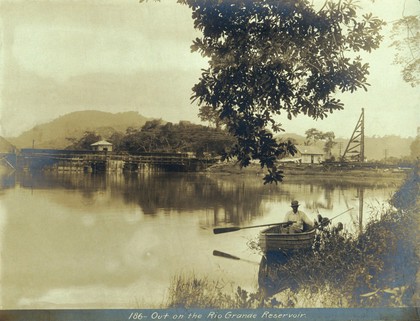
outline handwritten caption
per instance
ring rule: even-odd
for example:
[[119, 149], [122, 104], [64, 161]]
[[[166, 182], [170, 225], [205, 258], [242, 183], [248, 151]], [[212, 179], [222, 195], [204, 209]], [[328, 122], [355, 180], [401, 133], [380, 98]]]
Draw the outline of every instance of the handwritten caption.
[[179, 313], [165, 313], [154, 311], [149, 312], [151, 313], [139, 312], [133, 312], [128, 316], [128, 320], [246, 320], [277, 319], [304, 319], [307, 317], [306, 313], [275, 313], [268, 311], [263, 311], [256, 313], [241, 313], [230, 311], [225, 312], [221, 313], [219, 312], [211, 311], [204, 313], [191, 312]]

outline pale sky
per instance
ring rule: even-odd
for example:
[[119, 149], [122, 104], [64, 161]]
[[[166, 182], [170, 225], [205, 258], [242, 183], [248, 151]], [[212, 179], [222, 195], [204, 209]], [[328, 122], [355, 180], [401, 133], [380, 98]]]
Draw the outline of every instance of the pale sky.
[[[177, 122], [181, 120], [199, 121], [197, 115], [198, 107], [190, 103], [191, 89], [201, 75], [201, 68], [206, 68], [207, 62], [197, 53], [190, 53], [191, 41], [200, 34], [193, 29], [190, 9], [171, 0], [157, 2], [151, 1], [141, 4], [136, 0], [70, 1], [59, 0], [45, 1], [0, 1], [1, 35], [0, 98], [0, 135], [7, 137], [16, 136], [38, 124], [44, 123], [70, 112], [89, 109], [111, 112], [136, 111], [147, 117], [161, 118], [167, 121]], [[364, 56], [371, 65], [369, 81], [372, 85], [367, 93], [363, 91], [340, 96], [345, 104], [345, 110], [334, 113], [325, 120], [315, 122], [303, 115], [290, 121], [282, 120], [286, 132], [302, 134], [311, 127], [324, 131], [333, 131], [339, 137], [350, 137], [359, 117], [361, 108], [365, 108], [365, 129], [368, 136], [399, 135], [403, 137], [415, 137], [419, 125], [420, 87], [414, 88], [402, 81], [400, 73], [401, 67], [392, 65], [394, 52], [388, 38], [377, 52]], [[364, 7], [369, 7], [388, 22], [406, 15], [420, 15], [420, 4], [419, 0], [376, 0], [373, 4], [368, 0], [360, 0]]]

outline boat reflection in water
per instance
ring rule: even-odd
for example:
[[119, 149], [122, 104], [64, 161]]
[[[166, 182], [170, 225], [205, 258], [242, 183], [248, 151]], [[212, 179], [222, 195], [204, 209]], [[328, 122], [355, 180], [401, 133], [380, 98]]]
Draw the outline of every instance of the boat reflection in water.
[[295, 273], [294, 273], [288, 269], [283, 268], [294, 255], [310, 255], [312, 254], [310, 249], [303, 249], [299, 250], [271, 252], [262, 256], [259, 267], [258, 280], [259, 288], [266, 298], [283, 291], [283, 290], [289, 289], [293, 291], [298, 288], [298, 282]]
[[269, 256], [267, 257], [266, 255], [262, 256], [259, 268], [258, 279], [258, 283], [260, 291], [264, 294], [265, 297], [269, 297], [281, 291], [294, 286], [293, 281], [288, 278], [284, 278], [280, 282], [281, 276], [278, 275], [279, 270], [278, 266], [287, 262], [288, 258], [284, 253], [280, 253], [275, 257]]
[[264, 254], [261, 260], [259, 270], [258, 281], [260, 290], [268, 297], [287, 289], [293, 290], [297, 288], [297, 282], [292, 273], [286, 273], [282, 268], [289, 260], [292, 256], [299, 255], [311, 255], [311, 250], [314, 240], [316, 229], [311, 229], [302, 233], [285, 233], [281, 226], [274, 226], [264, 230], [260, 233], [259, 242], [260, 247]]

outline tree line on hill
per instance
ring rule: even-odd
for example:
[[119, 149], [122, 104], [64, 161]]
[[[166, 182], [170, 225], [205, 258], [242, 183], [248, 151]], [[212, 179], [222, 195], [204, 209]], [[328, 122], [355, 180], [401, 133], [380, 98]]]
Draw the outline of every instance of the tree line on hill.
[[[147, 152], [166, 152], [170, 153], [179, 152], [192, 152], [199, 157], [205, 154], [215, 156], [224, 156], [235, 143], [235, 139], [229, 133], [224, 126], [209, 127], [188, 122], [182, 121], [177, 124], [156, 119], [148, 121], [141, 127], [128, 127], [125, 132], [115, 131], [109, 136], [105, 138], [113, 144], [113, 151], [116, 153], [126, 153], [132, 155], [137, 155]], [[340, 160], [340, 156], [344, 150], [343, 142], [336, 138], [334, 132], [323, 132], [315, 128], [310, 128], [305, 133], [305, 137], [298, 138], [285, 135], [277, 138], [279, 141], [288, 142], [297, 145], [312, 145], [317, 146], [325, 152], [326, 160]], [[383, 155], [383, 158], [373, 157], [375, 158], [368, 157], [368, 161], [374, 159], [378, 161], [390, 164], [397, 164], [402, 162], [410, 162], [420, 157], [420, 136], [410, 143], [410, 152], [399, 157]], [[80, 138], [66, 138], [72, 143], [65, 149], [72, 150], [90, 150], [92, 144], [104, 138], [100, 134], [94, 131], [85, 131], [84, 135]], [[384, 146], [376, 146], [379, 148], [386, 148], [385, 144]], [[368, 148], [373, 154], [372, 148]], [[367, 142], [369, 146], [373, 144]], [[339, 149], [338, 144], [342, 145]]]
[[[113, 151], [116, 153], [127, 153], [131, 155], [136, 155], [147, 152], [192, 152], [197, 156], [203, 156], [204, 154], [217, 155], [223, 155], [234, 143], [233, 137], [223, 129], [204, 126], [182, 121], [177, 124], [169, 122], [165, 123], [161, 120], [149, 120], [140, 128], [128, 127], [125, 133], [119, 132], [114, 132], [107, 140], [113, 144]], [[91, 149], [91, 144], [103, 139], [100, 135], [92, 131], [86, 131], [82, 137], [78, 139], [74, 138], [67, 138], [72, 143], [65, 149], [78, 150], [86, 150]]]

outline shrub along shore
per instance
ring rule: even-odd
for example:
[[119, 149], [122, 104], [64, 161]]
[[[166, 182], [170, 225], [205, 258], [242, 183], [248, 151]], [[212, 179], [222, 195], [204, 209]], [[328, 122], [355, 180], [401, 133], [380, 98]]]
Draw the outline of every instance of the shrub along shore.
[[419, 190], [420, 182], [418, 165], [407, 176], [405, 181], [391, 199], [392, 209], [378, 209], [378, 215], [369, 222], [362, 233], [356, 236], [341, 232], [335, 234], [332, 225], [318, 232], [315, 244], [312, 250], [304, 255], [297, 253], [286, 260], [269, 262], [266, 272], [266, 287], [262, 287], [254, 293], [250, 293], [240, 287], [235, 292], [224, 289], [220, 282], [211, 281], [207, 278], [190, 275], [175, 276], [170, 284], [166, 307], [205, 308], [247, 308], [270, 307], [398, 307], [419, 305], [419, 282], [417, 277], [419, 262], [418, 236], [419, 222]]

